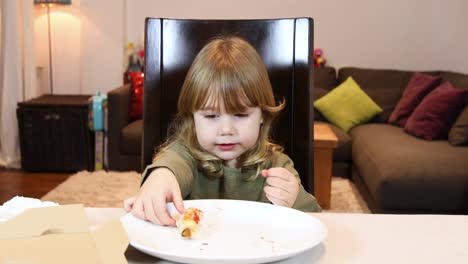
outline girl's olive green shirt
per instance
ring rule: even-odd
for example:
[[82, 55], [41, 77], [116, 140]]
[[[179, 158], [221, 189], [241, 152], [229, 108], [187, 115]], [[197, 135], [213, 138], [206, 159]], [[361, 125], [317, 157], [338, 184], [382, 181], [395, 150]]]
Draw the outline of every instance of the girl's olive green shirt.
[[[258, 172], [252, 169], [248, 170], [239, 169], [223, 166], [223, 176], [218, 178], [208, 177], [198, 168], [196, 160], [192, 157], [186, 147], [181, 144], [173, 144], [171, 147], [159, 155], [145, 170], [142, 175], [142, 184], [152, 171], [157, 168], [164, 167], [172, 171], [177, 179], [181, 189], [183, 199], [229, 199], [255, 201], [270, 203], [265, 194], [264, 187], [267, 183], [265, 177], [260, 175], [253, 180], [246, 180]], [[292, 160], [286, 155], [279, 152], [275, 152], [268, 168], [277, 167], [281, 167], [285, 168], [293, 174], [299, 181], [299, 193], [295, 202], [292, 207], [305, 212], [315, 212], [322, 211], [315, 198], [305, 190], [300, 182], [299, 174], [294, 168]]]

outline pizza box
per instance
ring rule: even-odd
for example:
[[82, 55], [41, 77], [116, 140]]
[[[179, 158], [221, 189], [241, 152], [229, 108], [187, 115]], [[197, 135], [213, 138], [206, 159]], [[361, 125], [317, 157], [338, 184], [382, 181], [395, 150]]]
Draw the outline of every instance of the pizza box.
[[103, 226], [97, 230], [91, 231], [83, 205], [64, 205], [48, 207], [31, 208], [8, 220], [0, 223], [0, 263], [7, 263], [50, 264], [61, 263], [114, 264], [127, 263], [124, 253], [129, 243], [127, 234], [118, 220]]

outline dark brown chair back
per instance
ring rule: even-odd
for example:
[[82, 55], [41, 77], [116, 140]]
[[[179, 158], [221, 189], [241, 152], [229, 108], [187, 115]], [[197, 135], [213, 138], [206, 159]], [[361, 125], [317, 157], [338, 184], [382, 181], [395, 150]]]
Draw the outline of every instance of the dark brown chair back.
[[291, 157], [301, 177], [303, 185], [308, 191], [313, 192], [313, 99], [312, 62], [313, 40], [313, 19], [307, 18], [273, 19], [251, 20], [196, 20], [147, 18], [145, 33], [145, 73], [143, 123], [142, 164], [143, 168], [151, 163], [156, 147], [165, 141], [167, 134], [167, 129], [176, 111], [178, 96], [186, 74], [194, 58], [204, 45], [215, 37], [222, 35], [234, 35], [244, 38], [255, 47], [265, 63], [273, 88], [276, 99], [285, 98], [287, 104], [277, 120], [272, 132], [273, 139], [285, 148], [285, 153]]

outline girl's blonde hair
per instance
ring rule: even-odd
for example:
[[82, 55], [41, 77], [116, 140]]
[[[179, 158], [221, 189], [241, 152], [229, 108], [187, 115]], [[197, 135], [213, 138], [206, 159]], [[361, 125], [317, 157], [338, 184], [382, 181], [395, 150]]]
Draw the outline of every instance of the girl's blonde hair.
[[162, 148], [160, 153], [176, 142], [182, 142], [199, 165], [200, 169], [210, 176], [220, 178], [223, 174], [223, 160], [203, 150], [199, 144], [196, 135], [193, 115], [196, 111], [209, 107], [219, 108], [221, 103], [224, 107], [226, 112], [230, 114], [243, 112], [248, 107], [261, 107], [263, 122], [260, 128], [259, 137], [254, 147], [243, 154], [238, 160], [239, 167], [257, 169], [257, 172], [266, 167], [274, 151], [283, 151], [282, 147], [271, 142], [269, 135], [272, 122], [285, 105], [284, 100], [277, 105], [274, 98], [270, 81], [264, 64], [258, 53], [247, 41], [235, 36], [225, 36], [216, 38], [210, 42], [198, 53], [191, 66], [184, 81], [178, 101], [178, 111], [171, 127], [171, 136]]

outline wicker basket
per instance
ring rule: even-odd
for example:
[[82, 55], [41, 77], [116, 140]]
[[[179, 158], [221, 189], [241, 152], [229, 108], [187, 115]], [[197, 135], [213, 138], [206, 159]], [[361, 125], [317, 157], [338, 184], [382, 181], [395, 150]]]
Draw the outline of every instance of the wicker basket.
[[94, 151], [94, 137], [92, 132], [88, 128], [88, 105], [90, 96], [86, 95], [44, 95], [37, 98], [24, 102], [18, 104], [17, 114], [19, 129], [21, 153], [21, 159], [22, 169], [29, 171], [62, 171], [66, 172], [84, 170], [93, 170], [94, 164], [93, 149]]

